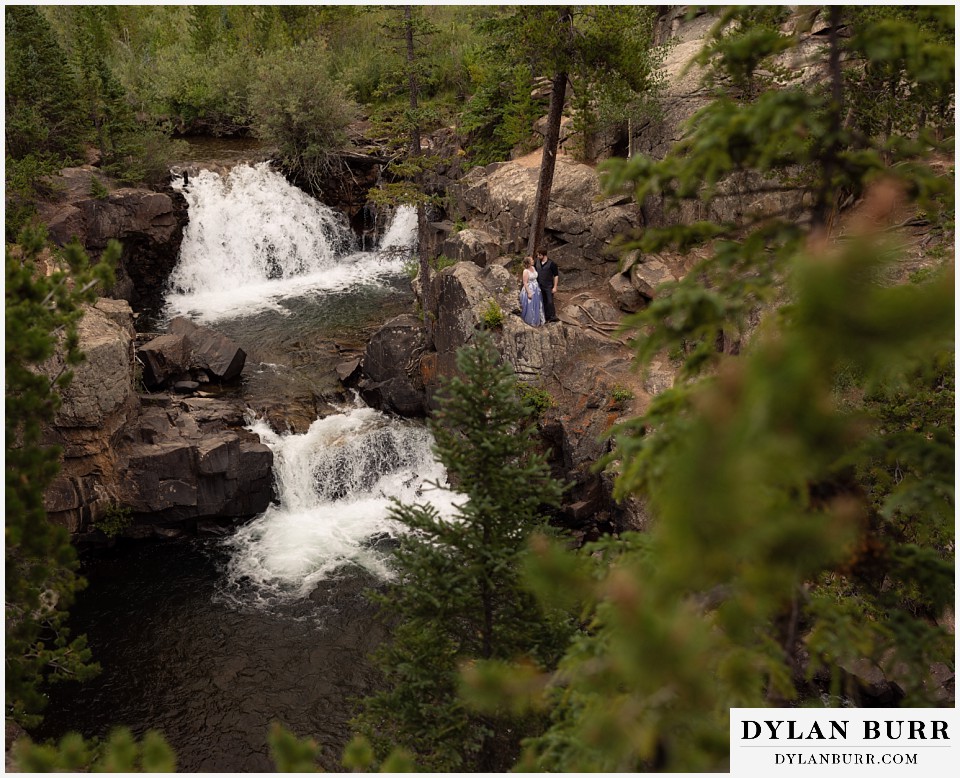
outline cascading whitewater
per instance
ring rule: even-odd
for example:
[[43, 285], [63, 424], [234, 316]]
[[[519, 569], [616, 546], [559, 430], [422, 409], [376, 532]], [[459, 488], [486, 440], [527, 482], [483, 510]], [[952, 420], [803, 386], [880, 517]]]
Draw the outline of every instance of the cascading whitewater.
[[428, 486], [427, 482], [445, 483], [445, 472], [431, 452], [432, 436], [424, 427], [389, 418], [372, 408], [355, 408], [315, 421], [304, 435], [278, 435], [260, 420], [249, 427], [275, 452], [274, 472], [280, 501], [225, 541], [231, 555], [224, 594], [239, 604], [268, 606], [306, 596], [322, 581], [347, 565], [356, 565], [382, 578], [390, 574], [383, 554], [372, 547], [369, 539], [387, 534], [395, 535], [403, 529], [387, 517], [391, 498], [407, 503], [430, 501], [442, 515], [452, 515], [455, 492]]
[[418, 235], [417, 210], [411, 206], [400, 206], [397, 210], [389, 227], [380, 241], [379, 246], [381, 252], [388, 252], [403, 251], [410, 252], [415, 249]]
[[[370, 691], [367, 657], [379, 642], [382, 629], [371, 624], [376, 608], [361, 595], [375, 576], [388, 575], [389, 538], [404, 531], [388, 519], [390, 496], [407, 503], [429, 501], [448, 516], [453, 495], [424, 485], [425, 480], [445, 481], [443, 469], [432, 457], [430, 435], [420, 424], [400, 422], [366, 408], [352, 408], [318, 421], [303, 435], [277, 435], [263, 422], [251, 426], [274, 451], [278, 503], [227, 538], [126, 548], [116, 559], [89, 559], [90, 593], [71, 609], [104, 662], [104, 675], [89, 684], [55, 685], [44, 725], [50, 738], [81, 728], [83, 736], [98, 736], [119, 720], [139, 730], [164, 730], [185, 770], [199, 772], [267, 771], [274, 767], [262, 738], [272, 720], [318, 736], [326, 754], [338, 754], [349, 737], [347, 701]], [[191, 220], [168, 298], [167, 313], [211, 323], [249, 353], [242, 386], [231, 390], [281, 407], [284, 397], [299, 399], [332, 388], [335, 354], [325, 355], [322, 343], [359, 342], [361, 330], [379, 323], [410, 300], [404, 266], [417, 239], [414, 209], [399, 209], [375, 251], [355, 252], [333, 216], [263, 165], [220, 176], [210, 173], [191, 174], [186, 193]]]
[[185, 188], [178, 178], [174, 184], [187, 198], [190, 219], [181, 246], [179, 262], [169, 278], [166, 312], [169, 316], [184, 315], [205, 323], [271, 309], [286, 313], [282, 300], [320, 291], [341, 291], [355, 285], [376, 283], [403, 274], [403, 265], [416, 243], [416, 211], [408, 207], [399, 208], [377, 251], [355, 252], [355, 239], [339, 214], [290, 184], [266, 163], [236, 166], [225, 176], [203, 169]]
[[[267, 309], [283, 314], [283, 327], [306, 336], [321, 323], [315, 316], [322, 298], [358, 300], [372, 287], [404, 277], [404, 263], [417, 245], [417, 215], [413, 207], [398, 208], [376, 251], [356, 252], [352, 234], [333, 210], [312, 199], [264, 164], [235, 167], [226, 177], [207, 170], [192, 177], [187, 187], [176, 181], [189, 203], [190, 222], [182, 244], [179, 264], [171, 276], [166, 312], [206, 323], [222, 321], [239, 340], [248, 337], [255, 343], [286, 344], [284, 337], [274, 338], [275, 316], [258, 316]], [[250, 427], [274, 452], [279, 502], [224, 541], [231, 554], [223, 595], [239, 604], [268, 604], [307, 596], [320, 581], [347, 565], [356, 565], [378, 575], [388, 575], [383, 555], [372, 547], [371, 538], [403, 531], [388, 519], [389, 498], [417, 502], [425, 480], [445, 481], [444, 469], [432, 458], [430, 434], [423, 427], [392, 420], [370, 408], [355, 408], [316, 421], [304, 435], [278, 435], [261, 421]], [[429, 499], [445, 512], [451, 492], [433, 489]], [[293, 346], [302, 349], [296, 334]]]
[[190, 221], [183, 238], [181, 260], [170, 277], [170, 286], [178, 292], [191, 293], [215, 289], [235, 289], [273, 279], [284, 279], [311, 274], [328, 267], [352, 245], [349, 230], [337, 217], [336, 213], [287, 182], [283, 176], [271, 170], [267, 162], [253, 166], [243, 165], [233, 168], [226, 177], [203, 169], [182, 192], [188, 201]]

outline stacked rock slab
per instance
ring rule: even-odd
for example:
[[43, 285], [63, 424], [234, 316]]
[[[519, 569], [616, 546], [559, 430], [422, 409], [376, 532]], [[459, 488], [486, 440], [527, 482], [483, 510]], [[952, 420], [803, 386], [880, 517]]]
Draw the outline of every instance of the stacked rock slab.
[[[99, 256], [111, 238], [122, 243], [122, 256], [116, 271], [117, 282], [111, 294], [129, 301], [136, 310], [157, 313], [162, 305], [162, 291], [170, 274], [178, 259], [183, 232], [188, 220], [186, 202], [181, 194], [170, 190], [160, 192], [129, 187], [118, 188], [95, 167], [66, 168], [50, 179], [53, 196], [51, 201], [39, 203], [40, 214], [54, 242], [61, 246], [75, 239], [92, 255]], [[91, 193], [99, 183], [105, 193], [100, 197]]]
[[120, 455], [122, 474], [118, 484], [118, 501], [133, 511], [136, 521], [126, 534], [138, 535], [149, 534], [154, 526], [203, 519], [248, 516], [264, 511], [272, 499], [272, 452], [256, 435], [240, 428], [244, 422], [242, 409], [233, 403], [209, 398], [180, 399], [164, 395], [141, 397], [144, 406], [140, 421], [140, 440], [124, 448]]
[[[76, 369], [53, 426], [47, 431], [44, 443], [60, 445], [64, 453], [60, 474], [45, 493], [45, 505], [51, 520], [68, 528], [74, 535], [96, 537], [95, 531], [110, 514], [127, 513], [130, 523], [122, 532], [127, 536], [161, 535], [165, 526], [215, 519], [228, 521], [262, 512], [273, 498], [272, 451], [254, 434], [244, 429], [244, 407], [238, 402], [208, 398], [183, 398], [165, 393], [137, 394], [134, 381], [133, 314], [126, 301], [102, 299], [87, 309], [79, 325], [80, 347], [87, 357]], [[245, 356], [240, 348], [224, 346], [226, 339], [204, 328], [181, 327], [186, 334], [164, 335], [168, 350], [153, 349], [153, 354], [172, 354], [170, 364], [155, 362], [151, 370], [177, 372], [172, 364], [196, 352], [198, 363], [220, 376], [236, 376]], [[62, 367], [62, 360], [55, 356], [42, 369], [53, 377]]]
[[[59, 446], [63, 452], [63, 461], [60, 473], [45, 493], [45, 506], [52, 519], [75, 532], [86, 522], [104, 513], [112, 502], [103, 477], [116, 471], [115, 452], [135, 425], [140, 405], [133, 384], [133, 314], [126, 301], [100, 299], [95, 306], [87, 306], [78, 326], [80, 346], [87, 358], [74, 368], [73, 380], [61, 394], [62, 402], [53, 426], [45, 432], [44, 444]], [[64, 367], [61, 355], [57, 354], [41, 367], [42, 372], [52, 377], [59, 374]]]

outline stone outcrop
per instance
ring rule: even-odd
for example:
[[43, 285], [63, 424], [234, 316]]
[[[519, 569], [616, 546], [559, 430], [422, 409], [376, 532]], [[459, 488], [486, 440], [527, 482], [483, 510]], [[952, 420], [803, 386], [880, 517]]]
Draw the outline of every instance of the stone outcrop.
[[210, 378], [221, 381], [230, 381], [240, 376], [246, 359], [246, 353], [228, 338], [209, 328], [198, 325], [182, 317], [177, 317], [168, 324], [169, 333], [183, 338], [190, 353], [190, 368], [206, 371]]
[[[571, 296], [559, 311], [561, 323], [532, 328], [520, 319], [516, 277], [499, 263], [481, 267], [471, 262], [461, 262], [436, 274], [432, 290], [437, 306], [432, 348], [428, 348], [423, 322], [412, 316], [401, 316], [387, 323], [372, 337], [362, 363], [361, 393], [371, 405], [403, 415], [415, 415], [437, 406], [435, 395], [445, 378], [456, 374], [456, 350], [471, 342], [485, 323], [490, 307], [502, 311], [502, 323], [489, 329], [504, 360], [512, 365], [520, 381], [547, 392], [556, 403], [540, 419], [541, 442], [557, 477], [571, 484], [559, 519], [585, 535], [604, 529], [638, 528], [647, 520], [641, 508], [632, 503], [619, 505], [612, 500], [610, 477], [593, 472], [592, 466], [610, 447], [604, 434], [621, 414], [634, 412], [646, 395], [630, 369], [630, 354], [615, 336], [617, 310], [612, 301], [586, 292]], [[613, 389], [619, 384], [636, 386], [634, 401], [616, 402]], [[416, 413], [405, 412], [405, 407], [416, 409]]]
[[169, 387], [181, 392], [193, 391], [209, 381], [223, 382], [235, 380], [241, 375], [246, 358], [246, 353], [230, 339], [209, 328], [197, 325], [181, 316], [170, 321], [169, 332], [152, 339], [138, 348], [137, 356], [143, 367], [143, 383], [149, 389]]
[[150, 534], [154, 525], [217, 517], [227, 518], [253, 515], [266, 509], [272, 498], [272, 451], [254, 434], [243, 430], [243, 409], [234, 403], [208, 398], [179, 399], [163, 395], [142, 397], [144, 406], [139, 419], [139, 440], [125, 446], [119, 454], [121, 476], [118, 484], [117, 501], [134, 512], [134, 525], [124, 534], [137, 535]]
[[621, 272], [615, 273], [607, 282], [608, 289], [618, 308], [627, 313], [633, 313], [640, 310], [656, 297], [658, 288], [663, 284], [678, 280], [684, 274], [675, 261], [669, 264], [659, 255], [644, 255], [637, 251], [632, 251], [626, 256], [621, 264]]
[[[613, 246], [614, 238], [641, 225], [640, 209], [627, 196], [604, 198], [596, 170], [565, 156], [559, 156], [547, 217], [545, 237], [547, 247], [564, 274], [564, 286], [568, 289], [580, 289], [608, 278], [620, 259]], [[537, 187], [538, 167], [518, 162], [504, 162], [470, 170], [458, 185], [458, 197], [464, 202], [470, 229], [449, 238], [442, 245], [451, 247], [447, 255], [459, 259], [468, 259], [484, 266], [493, 260], [491, 246], [499, 246], [499, 255], [522, 254], [526, 248]]]
[[[126, 301], [101, 299], [95, 306], [87, 306], [78, 326], [80, 346], [87, 358], [73, 369], [74, 379], [62, 393], [62, 402], [53, 426], [45, 434], [44, 443], [61, 446], [64, 459], [61, 471], [45, 495], [45, 507], [53, 520], [66, 526], [72, 531], [78, 531], [84, 521], [105, 511], [112, 501], [101, 476], [116, 470], [115, 450], [127, 436], [137, 417], [139, 403], [133, 384], [133, 315]], [[65, 368], [59, 353], [41, 366], [41, 371], [53, 379]]]
[[189, 353], [185, 339], [182, 335], [164, 334], [153, 339], [137, 349], [137, 356], [143, 367], [143, 381], [145, 386], [151, 389], [160, 387], [173, 380], [177, 380], [189, 367]]
[[367, 347], [363, 365], [364, 378], [359, 382], [360, 394], [368, 404], [407, 417], [423, 417], [427, 411], [427, 400], [422, 379], [410, 368], [423, 352], [425, 345], [425, 335], [422, 322], [411, 315], [402, 315], [389, 321], [373, 335]]
[[50, 179], [51, 188], [58, 193], [52, 201], [40, 204], [40, 216], [48, 226], [51, 238], [60, 246], [75, 238], [95, 257], [101, 254], [110, 239], [119, 239], [123, 248], [113, 295], [128, 301], [135, 310], [155, 314], [160, 310], [165, 283], [177, 261], [184, 228], [187, 222], [187, 207], [182, 195], [171, 190], [160, 192], [137, 188], [119, 187], [92, 166], [65, 169]]
[[[631, 151], [662, 160], [677, 141], [682, 139], [692, 117], [713, 100], [713, 89], [703, 83], [703, 68], [690, 62], [709, 43], [709, 34], [719, 17], [709, 9], [676, 6], [660, 19], [664, 38], [671, 41], [662, 68], [665, 86], [661, 102], [661, 117], [636, 126], [630, 139]], [[788, 216], [801, 205], [801, 191], [782, 190], [780, 181], [765, 180], [755, 175], [733, 175], [717, 186], [719, 195], [708, 205], [698, 202], [685, 202], [678, 211], [666, 212], [662, 198], [655, 196], [647, 197], [643, 210], [645, 224], [656, 227], [702, 220], [739, 223], [746, 220], [748, 215], [782, 213]], [[819, 12], [814, 7], [796, 7], [780, 29], [791, 35], [803, 27], [798, 46], [773, 61], [800, 84], [811, 84], [825, 80], [824, 69], [828, 58], [819, 53], [826, 44], [826, 24], [816, 21], [808, 30], [805, 17]]]
[[484, 268], [500, 256], [501, 247], [497, 236], [485, 230], [468, 228], [457, 231], [452, 231], [442, 245], [442, 255], [460, 261], [470, 261]]
[[[361, 235], [374, 227], [375, 212], [369, 208], [369, 190], [377, 185], [388, 158], [381, 155], [382, 150], [368, 144], [359, 151], [344, 151], [332, 156], [330, 164], [316, 187], [310, 182], [294, 180], [307, 192], [318, 194], [321, 200], [344, 213], [354, 231]], [[355, 141], [364, 142], [358, 131]]]
[[645, 306], [645, 299], [633, 285], [628, 273], [615, 273], [608, 281], [609, 292], [620, 310], [629, 313], [635, 313]]
[[[45, 493], [45, 506], [51, 519], [79, 537], [97, 537], [96, 527], [121, 511], [133, 521], [123, 534], [147, 536], [163, 525], [191, 520], [222, 519], [229, 520], [263, 511], [273, 497], [272, 453], [254, 434], [244, 430], [244, 408], [239, 402], [196, 397], [187, 399], [165, 394], [139, 395], [134, 384], [134, 343], [133, 314], [127, 301], [102, 299], [87, 308], [78, 326], [81, 348], [87, 358], [74, 369], [74, 379], [66, 389], [54, 424], [46, 433], [44, 443], [59, 445], [64, 451], [61, 472]], [[178, 359], [189, 352], [190, 335], [168, 335]], [[42, 366], [42, 371], [53, 378], [63, 369], [62, 358], [55, 356]]]

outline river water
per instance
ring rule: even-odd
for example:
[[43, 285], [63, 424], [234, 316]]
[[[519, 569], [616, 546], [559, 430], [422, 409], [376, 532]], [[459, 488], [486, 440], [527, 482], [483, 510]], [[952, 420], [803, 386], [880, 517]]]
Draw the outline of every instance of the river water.
[[[390, 578], [389, 553], [401, 529], [389, 519], [390, 500], [429, 501], [449, 516], [455, 495], [441, 487], [446, 475], [431, 454], [432, 437], [422, 425], [391, 418], [349, 400], [298, 433], [279, 434], [260, 418], [249, 425], [274, 452], [278, 502], [228, 536], [120, 545], [82, 555], [82, 573], [90, 583], [70, 611], [72, 631], [85, 634], [104, 672], [90, 683], [55, 686], [39, 737], [55, 737], [72, 730], [101, 738], [115, 725], [126, 725], [139, 735], [150, 728], [162, 730], [178, 754], [178, 770], [194, 772], [246, 772], [272, 769], [265, 737], [272, 721], [279, 721], [299, 735], [314, 737], [323, 747], [323, 767], [336, 771], [356, 699], [370, 690], [375, 678], [368, 656], [383, 638], [384, 628], [363, 593]], [[331, 344], [359, 344], [369, 329], [411, 303], [405, 268], [417, 241], [412, 211], [401, 208], [373, 251], [360, 251], [337, 214], [290, 186], [266, 164], [237, 166], [227, 175], [205, 171], [191, 178], [186, 192], [191, 217], [167, 299], [166, 316], [184, 315], [226, 333], [248, 352], [243, 395], [323, 393], [330, 382]]]

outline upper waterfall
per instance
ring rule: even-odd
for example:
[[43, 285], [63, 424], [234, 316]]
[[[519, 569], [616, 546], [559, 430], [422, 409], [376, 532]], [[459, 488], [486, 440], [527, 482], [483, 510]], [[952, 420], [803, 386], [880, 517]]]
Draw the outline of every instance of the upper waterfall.
[[285, 312], [280, 300], [317, 291], [338, 291], [360, 283], [376, 282], [390, 276], [402, 275], [403, 263], [416, 242], [416, 212], [410, 208], [399, 208], [381, 243], [384, 251], [357, 252], [355, 239], [342, 216], [289, 183], [266, 162], [254, 166], [239, 165], [224, 176], [204, 169], [184, 186], [178, 178], [173, 185], [182, 192], [189, 206], [189, 224], [185, 230], [178, 264], [170, 276], [166, 310], [169, 315], [186, 315], [206, 323], [241, 313], [246, 314], [269, 308]]
[[287, 182], [284, 177], [270, 168], [267, 162], [252, 167], [243, 165], [233, 168], [225, 177], [204, 169], [182, 190], [189, 206], [190, 221], [184, 235], [180, 262], [169, 279], [173, 289], [186, 293], [238, 288], [271, 279], [283, 279], [315, 272], [328, 266], [352, 244], [348, 228], [334, 211]]

